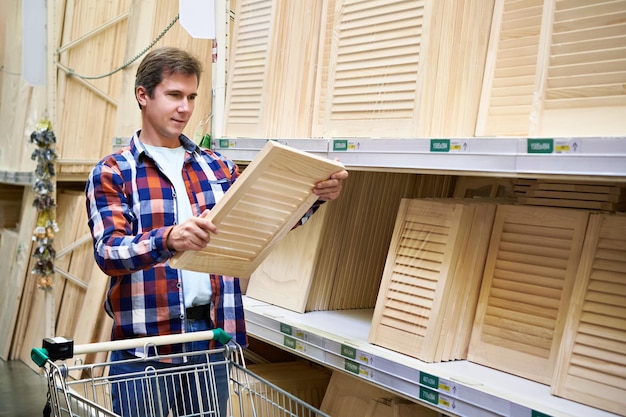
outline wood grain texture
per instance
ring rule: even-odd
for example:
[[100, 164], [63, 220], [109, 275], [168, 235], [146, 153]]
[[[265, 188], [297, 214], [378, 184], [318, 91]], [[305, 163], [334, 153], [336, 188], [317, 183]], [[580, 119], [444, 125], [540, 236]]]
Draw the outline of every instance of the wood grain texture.
[[496, 215], [468, 355], [469, 360], [542, 383], [550, 384], [560, 343], [589, 213], [581, 210], [519, 206], [499, 206]]
[[188, 251], [176, 254], [170, 261], [171, 267], [247, 278], [269, 253], [272, 247], [285, 236], [318, 198], [311, 192], [316, 183], [329, 177], [333, 173], [344, 168], [340, 163], [316, 156], [269, 140], [267, 143], [226, 194], [213, 208], [207, 218], [217, 226], [219, 233], [213, 236], [206, 248], [200, 251]]
[[621, 415], [626, 414], [626, 359], [623, 354], [626, 350], [626, 215], [593, 214], [590, 218], [589, 225], [581, 257], [558, 358], [551, 390], [552, 394]]

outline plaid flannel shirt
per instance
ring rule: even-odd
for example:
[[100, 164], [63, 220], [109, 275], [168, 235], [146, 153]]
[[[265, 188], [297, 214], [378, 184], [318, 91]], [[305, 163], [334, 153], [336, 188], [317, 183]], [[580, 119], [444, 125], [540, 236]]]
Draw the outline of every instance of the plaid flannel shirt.
[[[137, 131], [128, 146], [101, 160], [92, 170], [85, 187], [88, 221], [93, 239], [95, 260], [104, 273], [111, 276], [104, 308], [114, 320], [112, 340], [181, 333], [185, 332], [185, 312], [180, 271], [168, 266], [167, 261], [175, 253], [166, 247], [166, 238], [171, 228], [177, 224], [176, 197], [173, 187], [138, 139], [141, 131]], [[224, 195], [239, 175], [236, 165], [218, 153], [200, 148], [182, 134], [180, 140], [187, 152], [183, 169], [183, 175], [194, 214], [198, 215], [206, 209], [211, 209]], [[238, 278], [211, 274], [213, 307], [210, 316], [215, 326], [222, 328], [243, 346], [247, 345], [241, 292]], [[182, 351], [182, 347], [178, 345], [159, 349], [162, 354]]]

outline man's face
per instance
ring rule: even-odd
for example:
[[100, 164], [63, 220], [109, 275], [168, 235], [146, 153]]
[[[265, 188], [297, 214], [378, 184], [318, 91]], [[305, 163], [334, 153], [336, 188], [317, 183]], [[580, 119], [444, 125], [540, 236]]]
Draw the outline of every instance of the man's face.
[[145, 143], [156, 146], [176, 147], [180, 145], [178, 138], [187, 124], [193, 112], [197, 95], [198, 81], [196, 76], [179, 73], [175, 73], [164, 77], [155, 89], [153, 97], [149, 97], [143, 87], [138, 87], [136, 91], [137, 99], [142, 107], [142, 125], [141, 140]]

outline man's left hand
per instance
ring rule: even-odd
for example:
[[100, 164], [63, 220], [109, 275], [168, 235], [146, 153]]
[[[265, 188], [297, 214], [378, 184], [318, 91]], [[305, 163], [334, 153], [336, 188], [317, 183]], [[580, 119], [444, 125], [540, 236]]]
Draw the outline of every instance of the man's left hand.
[[345, 170], [341, 170], [331, 175], [329, 179], [318, 182], [312, 192], [317, 195], [321, 201], [330, 201], [334, 200], [339, 197], [342, 187], [342, 183], [348, 176], [348, 172]]

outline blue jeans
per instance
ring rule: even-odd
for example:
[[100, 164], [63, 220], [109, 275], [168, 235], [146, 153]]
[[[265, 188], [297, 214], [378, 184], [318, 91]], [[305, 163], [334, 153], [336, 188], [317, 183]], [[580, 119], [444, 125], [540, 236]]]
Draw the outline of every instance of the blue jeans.
[[[183, 364], [172, 364], [149, 360], [140, 360], [126, 361], [137, 358], [126, 351], [112, 351], [111, 356], [111, 363], [109, 371], [113, 411], [123, 417], [159, 416], [166, 417], [171, 409], [173, 416], [226, 416], [229, 391], [226, 364], [213, 365], [187, 370], [192, 364], [207, 364], [207, 355], [190, 355], [187, 362]], [[187, 320], [188, 331], [210, 330], [209, 322], [202, 320]], [[202, 351], [208, 349], [208, 341], [186, 343], [186, 351]], [[222, 362], [226, 359], [223, 354], [217, 353], [209, 356], [211, 362]]]

